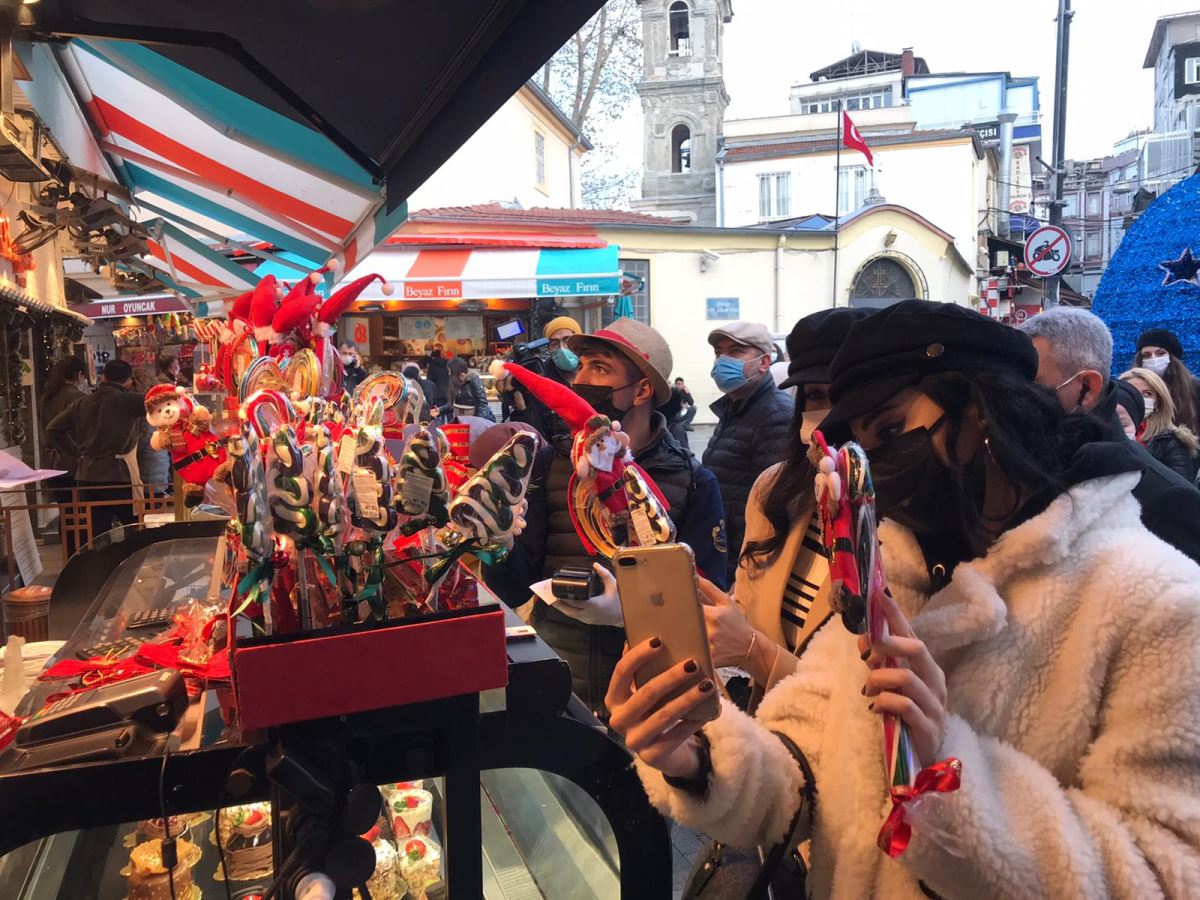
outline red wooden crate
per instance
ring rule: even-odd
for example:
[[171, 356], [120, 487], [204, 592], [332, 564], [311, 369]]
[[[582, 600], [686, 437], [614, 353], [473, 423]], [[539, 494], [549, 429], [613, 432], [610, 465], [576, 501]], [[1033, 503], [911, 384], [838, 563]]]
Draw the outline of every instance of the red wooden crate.
[[[491, 605], [476, 609], [458, 611], [445, 618], [395, 620], [357, 630], [327, 634], [319, 632], [274, 640], [240, 642], [233, 652], [233, 672], [240, 728], [247, 731], [294, 722], [404, 705], [507, 686], [508, 668], [503, 607]], [[481, 583], [480, 596], [494, 597]]]

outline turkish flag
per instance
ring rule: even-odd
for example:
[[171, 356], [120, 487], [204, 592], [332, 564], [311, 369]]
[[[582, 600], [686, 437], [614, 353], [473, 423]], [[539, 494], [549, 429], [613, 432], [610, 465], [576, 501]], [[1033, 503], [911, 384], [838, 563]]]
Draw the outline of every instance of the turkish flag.
[[873, 154], [847, 112], [842, 111], [842, 144], [848, 149], [860, 151], [866, 157], [869, 164], [873, 167]]

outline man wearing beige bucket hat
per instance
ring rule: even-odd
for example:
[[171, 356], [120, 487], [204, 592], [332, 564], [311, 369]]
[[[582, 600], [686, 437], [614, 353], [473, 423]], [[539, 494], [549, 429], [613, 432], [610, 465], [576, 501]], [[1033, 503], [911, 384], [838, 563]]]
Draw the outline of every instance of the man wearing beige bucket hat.
[[[595, 334], [570, 336], [568, 346], [580, 359], [573, 389], [597, 411], [621, 422], [638, 464], [652, 477], [670, 504], [669, 513], [677, 528], [678, 540], [692, 547], [701, 574], [726, 586], [726, 543], [722, 502], [715, 476], [675, 441], [659, 408], [670, 398], [669, 376], [673, 367], [671, 350], [657, 330], [625, 316]], [[568, 484], [573, 470], [567, 447], [549, 447], [540, 453], [530, 482], [527, 526], [505, 564], [488, 570], [487, 581], [508, 604], [519, 607], [530, 599], [530, 585], [548, 578], [564, 566], [588, 568], [598, 559], [589, 555], [575, 531], [568, 507]], [[622, 653], [625, 635], [613, 608], [598, 597], [571, 608], [561, 603], [552, 606], [535, 599], [530, 620], [541, 636], [571, 666], [575, 693], [596, 712], [604, 717], [603, 700], [613, 668]]]

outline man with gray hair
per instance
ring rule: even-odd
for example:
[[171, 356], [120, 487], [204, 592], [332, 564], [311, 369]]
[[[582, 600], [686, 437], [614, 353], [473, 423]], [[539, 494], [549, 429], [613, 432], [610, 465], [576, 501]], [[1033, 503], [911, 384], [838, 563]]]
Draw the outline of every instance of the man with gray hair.
[[1068, 411], [1093, 412], [1106, 399], [1113, 349], [1112, 336], [1104, 322], [1087, 310], [1060, 306], [1032, 316], [1018, 328], [1030, 337], [1039, 355], [1038, 383], [1055, 390], [1063, 407]]
[[1114, 342], [1105, 322], [1087, 310], [1060, 306], [1028, 318], [1019, 328], [1029, 336], [1038, 352], [1039, 362], [1036, 382], [1056, 392], [1061, 407], [1069, 413], [1087, 413], [1104, 424], [1104, 438], [1082, 446], [1063, 480], [1070, 485], [1085, 479], [1136, 471], [1143, 477], [1133, 492], [1142, 507], [1142, 522], [1152, 533], [1200, 563], [1200, 492], [1188, 481], [1153, 458], [1137, 441], [1127, 438], [1116, 415], [1116, 390], [1110, 375]]

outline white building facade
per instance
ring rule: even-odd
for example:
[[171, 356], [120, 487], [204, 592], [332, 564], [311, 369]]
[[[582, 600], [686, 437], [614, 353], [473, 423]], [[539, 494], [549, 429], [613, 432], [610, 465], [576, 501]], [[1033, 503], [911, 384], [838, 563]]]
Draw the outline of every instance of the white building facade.
[[528, 209], [536, 207], [569, 208], [579, 207], [581, 157], [593, 146], [540, 88], [530, 81], [510, 99], [423, 184], [408, 197], [409, 210], [501, 203]]

